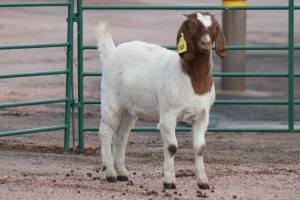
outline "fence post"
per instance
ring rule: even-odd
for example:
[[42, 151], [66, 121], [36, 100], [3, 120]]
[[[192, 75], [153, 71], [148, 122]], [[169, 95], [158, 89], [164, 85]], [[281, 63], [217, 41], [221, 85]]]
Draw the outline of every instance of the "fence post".
[[67, 41], [69, 44], [67, 47], [67, 54], [66, 67], [68, 72], [66, 75], [66, 95], [67, 99], [65, 109], [65, 123], [67, 126], [66, 130], [65, 128], [64, 143], [64, 153], [68, 153], [69, 149], [71, 119], [70, 118], [70, 113], [72, 101], [74, 97], [72, 92], [73, 88], [73, 20], [74, 4], [73, 0], [69, 0], [68, 11], [68, 16], [67, 21], [68, 25], [67, 32]]
[[294, 4], [294, 0], [289, 0], [288, 19], [288, 68], [289, 75], [288, 80], [288, 95], [289, 105], [288, 103], [289, 115], [288, 121], [289, 127], [289, 132], [294, 132], [294, 106], [295, 102], [294, 97], [294, 71], [294, 52], [295, 46], [294, 41], [295, 43], [294, 36], [294, 10], [295, 6]]
[[78, 110], [78, 133], [79, 147], [79, 151], [82, 152], [84, 151], [84, 101], [84, 97], [83, 86], [84, 88], [83, 79], [83, 29], [83, 16], [82, 11], [83, 13], [82, 6], [82, 0], [78, 0], [77, 3], [77, 14], [78, 20], [77, 27], [78, 35], [77, 33], [78, 41], [78, 103], [79, 101]]
[[[223, 31], [227, 40], [228, 45], [245, 45], [246, 41], [246, 10], [225, 10], [223, 13]], [[228, 51], [226, 58], [222, 60], [222, 72], [245, 72], [245, 67], [246, 53], [244, 49], [239, 51]], [[245, 77], [222, 77], [221, 82], [221, 89], [226, 90], [242, 91], [246, 89]], [[223, 0], [223, 6], [246, 6], [246, 0]]]

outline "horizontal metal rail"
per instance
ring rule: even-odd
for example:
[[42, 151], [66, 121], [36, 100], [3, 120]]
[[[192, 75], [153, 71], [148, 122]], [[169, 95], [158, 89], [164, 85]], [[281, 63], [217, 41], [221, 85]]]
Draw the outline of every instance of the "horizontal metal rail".
[[[130, 5], [82, 5], [82, 10], [288, 10], [290, 6], [150, 6]], [[295, 9], [299, 9], [299, 6], [296, 6]]]
[[256, 73], [244, 72], [246, 73], [240, 72], [213, 72], [213, 76], [216, 77], [288, 77], [289, 74], [287, 73], [266, 73], [268, 72], [260, 73]]
[[[214, 104], [217, 105], [254, 105], [271, 105], [269, 104], [276, 105], [288, 105], [289, 100], [215, 100]], [[86, 104], [101, 104], [101, 100], [84, 100], [83, 102], [84, 106]], [[295, 100], [294, 103], [296, 105], [300, 105], [300, 100]]]
[[[231, 128], [222, 127], [218, 128], [208, 128], [208, 131], [211, 132], [288, 132], [288, 128], [279, 128], [281, 129], [275, 128]], [[153, 127], [138, 127], [134, 128], [130, 131], [137, 132], [159, 132], [159, 130], [157, 128]], [[176, 127], [176, 132], [191, 132], [192, 129], [188, 127]], [[84, 131], [89, 132], [98, 132], [99, 130], [99, 128], [95, 127], [86, 127], [88, 128], [83, 128]]]
[[67, 102], [68, 100], [68, 98], [57, 98], [55, 99], [38, 100], [31, 101], [17, 102], [12, 103], [8, 103], [0, 104], [0, 108], [14, 107], [27, 106], [38, 105], [45, 104], [49, 104], [58, 103]]
[[2, 45], [0, 46], [0, 50], [5, 50], [18, 49], [22, 49], [39, 48], [51, 48], [62, 47], [66, 47], [72, 45], [68, 42], [64, 43], [49, 43], [33, 44], [27, 44], [11, 45]]
[[82, 76], [102, 76], [102, 73], [100, 72], [84, 72], [83, 71]]
[[59, 126], [54, 126], [39, 128], [29, 129], [13, 131], [3, 132], [0, 133], [0, 137], [9, 136], [25, 134], [41, 132], [52, 131], [67, 129], [69, 127], [66, 125], [61, 125]]
[[15, 2], [11, 3], [0, 3], [0, 7], [40, 7], [57, 6], [68, 6], [72, 5], [68, 2]]
[[101, 100], [86, 100], [82, 102], [84, 103], [82, 104], [101, 104]]
[[26, 72], [14, 74], [0, 74], [0, 79], [9, 78], [27, 77], [40, 76], [53, 75], [66, 74], [70, 71], [68, 70], [56, 70], [52, 71], [48, 71], [34, 72]]
[[[226, 50], [288, 50], [289, 47], [284, 45], [261, 45], [251, 46], [247, 45], [249, 46], [226, 46]], [[92, 50], [97, 49], [97, 46], [95, 45], [84, 45], [82, 48], [82, 50]], [[177, 47], [175, 46], [161, 46], [163, 47], [172, 50], [177, 50]], [[300, 46], [295, 46], [294, 49], [296, 50], [300, 50]], [[213, 46], [213, 50], [215, 49]]]
[[[253, 73], [249, 72], [243, 73], [245, 72], [213, 72], [213, 76], [216, 77], [288, 77], [289, 74], [287, 73], [269, 73], [265, 72], [261, 73], [257, 72]], [[102, 76], [102, 73], [100, 72], [84, 72], [83, 71], [82, 76]], [[295, 73], [294, 76], [297, 77], [300, 75], [300, 73]]]

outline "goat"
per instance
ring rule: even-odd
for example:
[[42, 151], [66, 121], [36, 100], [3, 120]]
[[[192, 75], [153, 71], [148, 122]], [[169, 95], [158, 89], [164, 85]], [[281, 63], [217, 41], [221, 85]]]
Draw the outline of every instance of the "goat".
[[[160, 131], [163, 142], [164, 161], [163, 170], [163, 185], [165, 189], [176, 189], [174, 166], [174, 158], [178, 145], [175, 133], [175, 128], [178, 121], [187, 119], [192, 121], [193, 147], [195, 154], [195, 171], [198, 187], [202, 189], [210, 189], [203, 161], [205, 142], [204, 136], [208, 126], [210, 109], [215, 99], [215, 92], [212, 74], [212, 45], [215, 41], [216, 53], [223, 59], [226, 55], [226, 41], [219, 24], [213, 14], [197, 12], [186, 16], [187, 18], [180, 27], [177, 35], [178, 53], [159, 46], [138, 41], [127, 42], [115, 47], [111, 35], [105, 22], [97, 22], [95, 29], [95, 34], [98, 41], [98, 48], [102, 65], [101, 96], [102, 101], [101, 112], [102, 117], [99, 129], [99, 136], [101, 141], [101, 150], [103, 169], [106, 173], [107, 182], [128, 181], [128, 173], [125, 167], [125, 151], [128, 135], [138, 118], [149, 120], [159, 120], [157, 127]], [[113, 141], [113, 152], [111, 151], [112, 139]]]

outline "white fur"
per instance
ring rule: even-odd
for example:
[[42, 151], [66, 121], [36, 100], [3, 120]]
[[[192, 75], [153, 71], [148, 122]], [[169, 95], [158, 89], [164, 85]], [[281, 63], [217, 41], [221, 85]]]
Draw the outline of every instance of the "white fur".
[[[101, 98], [102, 102], [101, 113], [102, 116], [99, 133], [102, 143], [101, 147], [102, 163], [106, 168], [106, 177], [127, 176], [128, 174], [124, 164], [125, 158], [125, 148], [128, 135], [135, 122], [139, 118], [155, 120], [159, 120], [157, 127], [160, 131], [162, 136], [165, 160], [164, 161], [164, 175], [163, 182], [175, 185], [174, 156], [170, 155], [168, 148], [171, 145], [178, 146], [175, 134], [175, 129], [177, 121], [188, 119], [192, 121], [193, 125], [193, 136], [194, 140], [196, 175], [198, 184], [209, 184], [204, 169], [203, 156], [196, 153], [205, 146], [204, 135], [208, 125], [209, 113], [210, 108], [215, 99], [215, 90], [213, 85], [210, 92], [200, 96], [196, 95], [192, 86], [190, 77], [182, 71], [181, 64], [181, 60], [177, 52], [171, 51], [156, 45], [135, 41], [121, 44], [117, 47], [114, 46], [106, 26], [99, 22], [96, 27], [96, 35], [102, 64], [103, 74], [101, 82]], [[114, 134], [113, 157], [111, 150], [113, 136]]]
[[197, 13], [197, 18], [206, 28], [210, 27], [212, 23], [211, 16], [207, 15], [203, 15], [202, 13]]

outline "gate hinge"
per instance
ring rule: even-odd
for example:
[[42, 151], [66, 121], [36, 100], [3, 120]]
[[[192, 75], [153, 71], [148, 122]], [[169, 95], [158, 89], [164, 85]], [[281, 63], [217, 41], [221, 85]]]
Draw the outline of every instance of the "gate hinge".
[[79, 20], [78, 13], [74, 13], [73, 16], [73, 22], [79, 22]]
[[71, 103], [71, 107], [73, 108], [77, 108], [81, 107], [81, 103], [76, 103], [74, 98]]
[[[73, 22], [79, 22], [79, 20], [78, 13], [74, 13], [72, 18], [73, 20]], [[69, 18], [65, 19], [67, 20], [68, 23]]]

